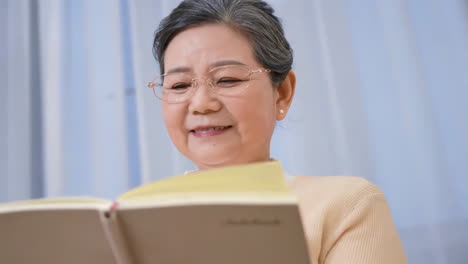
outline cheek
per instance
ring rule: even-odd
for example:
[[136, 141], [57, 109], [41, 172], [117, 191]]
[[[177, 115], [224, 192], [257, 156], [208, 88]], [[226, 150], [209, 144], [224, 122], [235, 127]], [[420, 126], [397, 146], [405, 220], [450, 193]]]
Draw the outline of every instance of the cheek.
[[267, 92], [265, 93], [258, 93], [251, 96], [249, 98], [244, 104], [237, 106], [236, 117], [239, 123], [239, 131], [245, 139], [258, 140], [266, 139], [270, 138], [276, 123], [275, 104], [272, 94]]
[[164, 122], [169, 135], [175, 144], [177, 145], [183, 140], [184, 122], [185, 113], [183, 107], [176, 105], [164, 105], [162, 109], [163, 113]]

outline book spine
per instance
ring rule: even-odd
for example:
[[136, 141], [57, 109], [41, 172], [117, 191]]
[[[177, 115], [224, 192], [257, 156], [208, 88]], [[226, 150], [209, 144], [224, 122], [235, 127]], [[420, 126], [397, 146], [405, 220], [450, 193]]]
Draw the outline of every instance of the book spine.
[[116, 264], [134, 264], [134, 261], [132, 260], [129, 248], [126, 244], [123, 234], [119, 226], [117, 219], [116, 213], [117, 213], [118, 204], [115, 200], [109, 208], [109, 209], [102, 214], [101, 219], [103, 223], [105, 233], [113, 254]]

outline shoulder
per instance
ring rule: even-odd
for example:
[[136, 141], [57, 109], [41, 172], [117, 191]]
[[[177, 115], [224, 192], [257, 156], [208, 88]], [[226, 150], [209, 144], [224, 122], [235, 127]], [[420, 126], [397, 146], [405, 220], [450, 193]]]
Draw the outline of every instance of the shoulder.
[[[310, 245], [311, 255], [316, 257], [316, 261], [323, 264], [326, 259], [333, 263], [382, 263], [375, 260], [386, 258], [390, 260], [397, 259], [397, 261], [384, 263], [405, 263], [403, 250], [391, 218], [390, 211], [383, 193], [379, 188], [364, 178], [344, 176], [327, 176], [323, 177], [311, 176], [294, 176], [290, 182], [290, 187], [297, 196], [306, 235]], [[358, 252], [353, 250], [356, 246], [363, 249]], [[347, 262], [352, 255], [356, 260]], [[390, 252], [397, 257], [389, 257]]]
[[344, 176], [294, 176], [289, 183], [292, 190], [298, 198], [300, 208], [306, 218], [311, 213], [315, 219], [319, 215], [323, 216], [322, 221], [328, 221], [331, 219], [342, 219], [352, 213], [357, 208], [363, 206], [367, 206], [378, 201], [382, 201], [386, 203], [383, 193], [379, 188], [365, 179], [360, 177]]
[[354, 189], [371, 188], [376, 186], [367, 180], [361, 177], [349, 176], [292, 176], [290, 183], [293, 187], [307, 186], [307, 188], [312, 188], [333, 187], [333, 189], [337, 189], [350, 188]]
[[292, 189], [300, 199], [308, 204], [315, 200], [313, 204], [320, 203], [326, 204], [331, 203], [336, 206], [341, 205], [342, 208], [351, 207], [361, 200], [369, 199], [376, 196], [383, 196], [383, 192], [376, 186], [365, 179], [360, 177], [344, 176], [296, 176], [291, 179], [290, 186]]

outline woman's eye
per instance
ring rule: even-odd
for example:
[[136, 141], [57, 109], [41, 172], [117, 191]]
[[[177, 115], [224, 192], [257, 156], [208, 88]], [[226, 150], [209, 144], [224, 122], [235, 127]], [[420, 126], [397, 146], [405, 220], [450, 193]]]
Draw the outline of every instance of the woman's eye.
[[177, 83], [173, 85], [170, 88], [170, 90], [182, 90], [187, 89], [192, 85], [188, 83]]
[[222, 78], [217, 81], [217, 85], [224, 86], [228, 86], [228, 87], [237, 85], [238, 84], [242, 82], [242, 80], [234, 78]]

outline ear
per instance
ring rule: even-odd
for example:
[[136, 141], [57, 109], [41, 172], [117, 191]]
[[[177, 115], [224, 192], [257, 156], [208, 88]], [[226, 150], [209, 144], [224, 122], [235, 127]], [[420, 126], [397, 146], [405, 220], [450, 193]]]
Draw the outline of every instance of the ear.
[[289, 72], [283, 82], [277, 88], [276, 111], [277, 109], [276, 115], [276, 119], [279, 121], [285, 118], [293, 99], [295, 90], [296, 80], [295, 75], [293, 71], [289, 71]]

